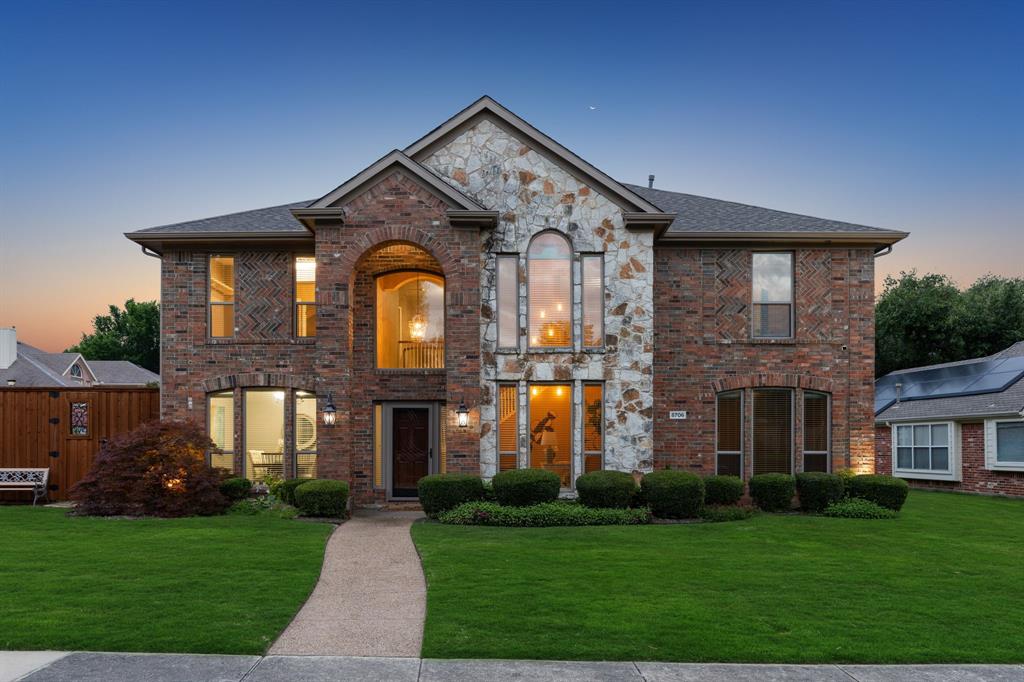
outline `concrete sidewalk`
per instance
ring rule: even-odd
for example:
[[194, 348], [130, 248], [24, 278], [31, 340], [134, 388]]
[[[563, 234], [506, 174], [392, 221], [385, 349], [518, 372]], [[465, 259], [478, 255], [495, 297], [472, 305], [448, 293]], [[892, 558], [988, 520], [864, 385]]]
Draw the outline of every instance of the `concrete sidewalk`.
[[527, 661], [483, 660], [446, 660], [392, 657], [298, 656], [218, 656], [214, 655], [33, 652], [0, 652], [0, 682], [323, 682], [334, 681], [357, 682], [386, 680], [396, 682], [493, 682], [510, 679], [526, 682], [584, 681], [671, 682], [879, 682], [1024, 682], [1024, 665], [926, 665], [912, 666], [860, 665], [790, 665]]
[[410, 535], [410, 525], [424, 515], [420, 512], [381, 512], [359, 511], [348, 521], [337, 528], [329, 539], [319, 580], [312, 594], [296, 616], [271, 647], [269, 654], [292, 655], [374, 656], [415, 657], [420, 654], [426, 605], [426, 585], [419, 558]]

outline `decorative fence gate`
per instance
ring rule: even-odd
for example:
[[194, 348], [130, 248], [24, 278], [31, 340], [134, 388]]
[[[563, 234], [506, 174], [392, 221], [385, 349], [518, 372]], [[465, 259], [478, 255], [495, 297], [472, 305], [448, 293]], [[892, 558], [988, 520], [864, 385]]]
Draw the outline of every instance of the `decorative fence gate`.
[[[49, 468], [49, 495], [51, 500], [67, 500], [68, 490], [88, 472], [103, 440], [133, 429], [141, 423], [159, 418], [159, 388], [18, 388], [0, 388], [0, 467], [35, 468]], [[30, 501], [23, 493], [0, 493], [0, 501]]]

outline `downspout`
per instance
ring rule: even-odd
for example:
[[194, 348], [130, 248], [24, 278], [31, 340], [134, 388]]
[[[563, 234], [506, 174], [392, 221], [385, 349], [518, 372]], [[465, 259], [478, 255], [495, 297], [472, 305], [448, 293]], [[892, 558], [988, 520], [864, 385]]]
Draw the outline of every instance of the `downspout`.
[[[155, 258], [162, 261], [162, 257], [160, 254], [150, 250], [144, 245], [140, 245], [143, 254], [147, 256]], [[163, 320], [164, 308], [162, 304], [162, 272], [161, 275], [161, 283], [160, 287], [161, 293], [161, 305], [159, 305], [159, 328], [162, 333], [163, 327]], [[159, 387], [159, 403], [160, 419], [163, 415], [163, 380], [161, 374], [161, 379]], [[161, 371], [163, 371], [162, 354], [162, 341], [160, 341], [160, 349]]]

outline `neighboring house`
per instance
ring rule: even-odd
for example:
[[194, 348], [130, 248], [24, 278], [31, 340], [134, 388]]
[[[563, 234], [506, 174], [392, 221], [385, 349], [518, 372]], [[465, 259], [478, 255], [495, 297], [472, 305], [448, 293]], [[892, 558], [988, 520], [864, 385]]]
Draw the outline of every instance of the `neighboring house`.
[[[996, 494], [1024, 495], [1024, 340], [994, 355], [976, 359], [897, 371], [880, 378], [876, 383], [876, 468], [879, 473], [891, 473], [917, 486]], [[897, 453], [893, 458], [893, 442]]]
[[85, 360], [80, 353], [49, 353], [17, 340], [16, 331], [13, 327], [0, 328], [0, 389], [14, 387], [25, 388], [48, 387], [88, 387], [101, 385], [105, 387], [136, 387], [159, 384], [160, 376], [128, 361], [113, 361]]
[[671, 466], [704, 474], [873, 468], [874, 258], [907, 234], [617, 182], [486, 96], [400, 151], [394, 150], [319, 199], [131, 232], [126, 236], [162, 258], [162, 416], [204, 420], [221, 451], [211, 455], [212, 463], [245, 475], [317, 476], [349, 480], [358, 505], [413, 499], [419, 477], [437, 470], [491, 475], [516, 467], [539, 467], [557, 473], [568, 491], [582, 472], [604, 468], [631, 471]]

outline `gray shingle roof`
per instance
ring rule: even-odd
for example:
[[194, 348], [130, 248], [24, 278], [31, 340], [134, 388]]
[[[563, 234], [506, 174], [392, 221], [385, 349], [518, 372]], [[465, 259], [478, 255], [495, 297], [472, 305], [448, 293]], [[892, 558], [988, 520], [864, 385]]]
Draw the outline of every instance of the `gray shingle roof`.
[[[885, 409], [876, 416], [876, 422], [894, 421], [898, 420], [951, 419], [979, 417], [993, 415], [1008, 415], [1021, 412], [1024, 408], [1024, 378], [1020, 378], [1001, 392], [966, 396], [954, 396], [930, 399], [902, 401]], [[1020, 341], [1004, 350], [987, 357], [930, 366], [922, 368], [913, 368], [894, 372], [887, 376], [906, 374], [924, 369], [965, 365], [989, 360], [1024, 356], [1024, 341]]]
[[128, 361], [89, 360], [88, 365], [92, 370], [98, 382], [108, 385], [144, 385], [152, 383], [159, 383], [161, 377], [151, 371]]
[[131, 234], [178, 234], [223, 232], [228, 233], [249, 232], [253, 233], [284, 232], [294, 232], [299, 235], [309, 234], [308, 230], [294, 218], [290, 211], [293, 208], [306, 207], [312, 200], [245, 211], [191, 221], [147, 228], [135, 231]]
[[688, 232], [831, 232], [898, 235], [898, 231], [809, 216], [694, 195], [627, 184], [624, 185], [667, 213], [676, 213], [677, 217], [667, 230], [666, 234], [684, 234]]

